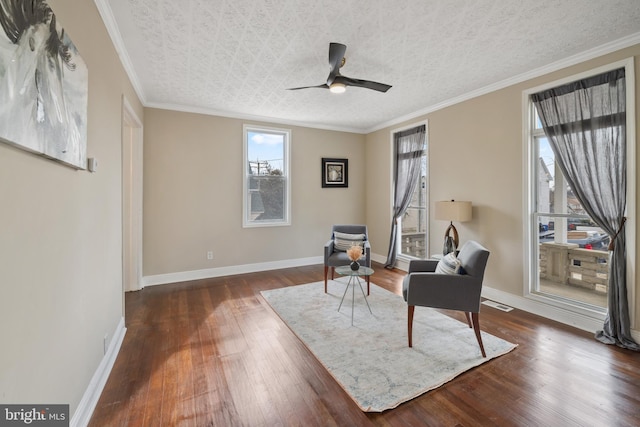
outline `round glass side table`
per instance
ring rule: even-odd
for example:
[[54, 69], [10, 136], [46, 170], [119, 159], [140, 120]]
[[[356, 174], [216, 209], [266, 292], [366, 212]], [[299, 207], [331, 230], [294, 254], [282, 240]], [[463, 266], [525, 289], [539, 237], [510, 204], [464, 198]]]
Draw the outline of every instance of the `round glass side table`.
[[368, 302], [367, 297], [362, 287], [360, 277], [367, 277], [373, 274], [375, 272], [372, 268], [364, 266], [360, 266], [358, 270], [352, 270], [350, 265], [337, 267], [335, 268], [335, 272], [343, 276], [348, 276], [349, 280], [338, 309], [339, 312], [349, 287], [352, 289], [352, 302], [351, 325], [353, 325], [353, 317], [355, 297], [355, 288], [356, 284], [360, 287], [362, 294], [371, 314], [372, 312]]

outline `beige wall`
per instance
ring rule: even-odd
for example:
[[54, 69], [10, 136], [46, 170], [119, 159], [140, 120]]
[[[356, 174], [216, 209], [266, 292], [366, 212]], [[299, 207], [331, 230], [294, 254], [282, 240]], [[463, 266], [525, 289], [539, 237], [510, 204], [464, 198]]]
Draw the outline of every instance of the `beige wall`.
[[[322, 246], [329, 238], [332, 223], [363, 223], [365, 219], [365, 135], [257, 122], [156, 109], [145, 109], [144, 161], [144, 275], [148, 276], [322, 256]], [[244, 123], [291, 129], [292, 222], [290, 226], [254, 228], [242, 228], [242, 161], [243, 127]], [[349, 188], [321, 188], [321, 161], [322, 157], [345, 158], [349, 159]], [[214, 260], [208, 261], [206, 251], [214, 251]]]
[[[69, 403], [73, 414], [103, 356], [103, 336], [111, 338], [122, 315], [122, 205], [121, 102], [124, 93], [144, 123], [144, 276], [321, 256], [331, 225], [338, 222], [367, 222], [375, 254], [386, 255], [390, 218], [390, 128], [364, 135], [270, 124], [265, 125], [292, 128], [292, 226], [243, 229], [241, 224], [242, 124], [256, 122], [142, 108], [122, 67], [92, 0], [49, 2], [80, 51], [89, 68], [88, 155], [99, 159], [98, 173], [78, 171], [0, 143], [0, 305], [0, 403]], [[640, 45], [626, 50], [429, 114], [431, 201], [452, 198], [474, 201], [474, 220], [459, 226], [462, 239], [479, 239], [493, 251], [486, 278], [489, 286], [521, 296], [523, 285], [521, 90], [633, 55], [640, 56]], [[349, 189], [321, 189], [320, 182], [321, 157], [349, 158]], [[431, 220], [431, 248], [439, 248], [445, 224]], [[640, 292], [636, 292], [636, 313], [640, 314]], [[213, 262], [206, 259], [207, 250], [215, 252]]]
[[[640, 44], [530, 81], [500, 90], [439, 110], [409, 122], [413, 123], [427, 117], [429, 126], [430, 210], [434, 201], [452, 199], [473, 201], [473, 221], [457, 224], [462, 241], [476, 238], [492, 251], [484, 282], [490, 287], [519, 296], [523, 295], [524, 284], [523, 181], [522, 91], [534, 87], [620, 60], [635, 56], [636, 82], [636, 114], [640, 115]], [[390, 151], [390, 131], [404, 124], [367, 134], [367, 222], [372, 232], [372, 245], [378, 253], [384, 253], [381, 247], [388, 247], [391, 202], [389, 182], [391, 172]], [[446, 223], [431, 219], [429, 224], [431, 253], [437, 253], [442, 246], [442, 239]], [[635, 329], [640, 329], [640, 290], [636, 290], [636, 316]], [[636, 130], [636, 145], [640, 133]], [[638, 279], [630, 287], [637, 287]], [[635, 251], [638, 255], [638, 238]]]
[[111, 339], [122, 316], [121, 157], [121, 96], [125, 94], [142, 119], [143, 110], [125, 74], [93, 1], [89, 0], [75, 1], [49, 0], [59, 21], [74, 41], [89, 69], [88, 128], [88, 155], [99, 160], [99, 172], [76, 171], [60, 164], [0, 143], [0, 303], [0, 403], [69, 403], [73, 414], [103, 356], [103, 337], [107, 334]]

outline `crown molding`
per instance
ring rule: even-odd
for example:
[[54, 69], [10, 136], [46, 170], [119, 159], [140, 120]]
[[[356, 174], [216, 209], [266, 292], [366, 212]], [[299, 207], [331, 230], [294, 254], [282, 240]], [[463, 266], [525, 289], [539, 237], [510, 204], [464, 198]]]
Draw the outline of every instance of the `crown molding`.
[[139, 99], [143, 106], [146, 106], [146, 97], [134, 68], [121, 37], [120, 32], [107, 0], [94, 0], [96, 6], [105, 26], [128, 77]]
[[274, 117], [246, 114], [234, 112], [210, 109], [201, 107], [187, 106], [179, 104], [161, 103], [157, 103], [149, 102], [144, 105], [145, 107], [199, 114], [223, 117], [250, 121], [292, 126], [297, 126], [301, 127], [362, 134], [366, 134], [368, 130], [360, 128], [337, 126], [327, 124], [290, 120]]
[[125, 47], [118, 27], [107, 0], [94, 0], [102, 19], [134, 89], [144, 107], [209, 115], [231, 118], [327, 130], [363, 134], [367, 134], [414, 119], [456, 104], [529, 80], [629, 47], [640, 43], [640, 32], [624, 37], [552, 63], [466, 93], [429, 106], [409, 114], [397, 117], [369, 128], [341, 126], [283, 119], [274, 117], [245, 114], [234, 112], [187, 106], [177, 104], [148, 102], [141, 84]]
[[424, 108], [413, 113], [398, 117], [368, 129], [365, 133], [371, 133], [407, 121], [415, 119], [419, 117], [442, 109], [474, 98], [483, 95], [551, 73], [626, 48], [640, 43], [640, 32], [631, 35], [599, 46], [552, 63], [478, 89]]

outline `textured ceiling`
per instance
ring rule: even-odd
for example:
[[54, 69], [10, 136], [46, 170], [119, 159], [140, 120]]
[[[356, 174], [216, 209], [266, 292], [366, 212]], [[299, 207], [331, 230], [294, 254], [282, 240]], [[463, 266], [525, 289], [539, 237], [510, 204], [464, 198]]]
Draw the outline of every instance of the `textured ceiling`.
[[[216, 114], [362, 132], [369, 131], [468, 94], [617, 41], [640, 42], [640, 0], [384, 0], [95, 0], [140, 97], [146, 106]], [[328, 50], [330, 41], [347, 44], [346, 63], [340, 72], [346, 76], [382, 82], [393, 86], [386, 94], [351, 86], [344, 94], [333, 94], [324, 89], [285, 90], [290, 87], [324, 84], [329, 71]]]

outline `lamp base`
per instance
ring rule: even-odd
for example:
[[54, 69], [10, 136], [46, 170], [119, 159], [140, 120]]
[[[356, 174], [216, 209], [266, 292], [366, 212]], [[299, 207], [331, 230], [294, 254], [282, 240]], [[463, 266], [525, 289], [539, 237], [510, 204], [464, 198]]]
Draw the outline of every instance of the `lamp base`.
[[[456, 252], [457, 248], [459, 244], [459, 238], [458, 233], [455, 227], [452, 222], [451, 222], [445, 232], [444, 239], [443, 255], [446, 255], [452, 252]], [[453, 236], [450, 235], [452, 232]]]

